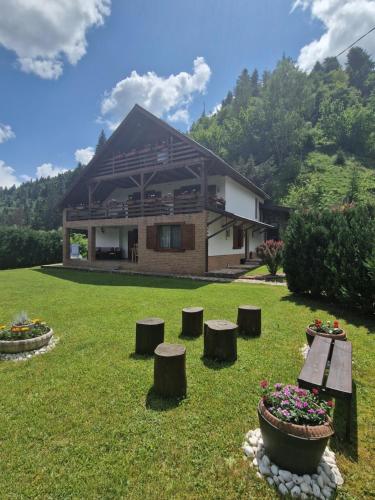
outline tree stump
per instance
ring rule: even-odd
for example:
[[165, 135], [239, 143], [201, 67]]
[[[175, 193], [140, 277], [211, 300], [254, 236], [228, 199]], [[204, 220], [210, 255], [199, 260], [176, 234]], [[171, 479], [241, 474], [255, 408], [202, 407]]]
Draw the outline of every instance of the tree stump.
[[235, 361], [237, 358], [237, 325], [231, 322], [224, 320], [209, 320], [204, 323], [204, 357], [221, 361]]
[[154, 390], [159, 396], [166, 397], [185, 397], [187, 389], [186, 372], [186, 350], [184, 346], [179, 344], [174, 344], [162, 343], [156, 347], [154, 361]]
[[164, 341], [164, 320], [154, 317], [138, 320], [136, 323], [136, 345], [135, 352], [138, 354], [149, 355], [153, 355], [156, 347]]
[[187, 307], [182, 310], [182, 332], [181, 330], [182, 335], [187, 336], [197, 337], [202, 334], [203, 326], [203, 313], [204, 309], [201, 307]]
[[261, 333], [261, 308], [256, 306], [248, 305], [242, 305], [238, 307], [238, 314], [237, 319], [238, 329], [239, 333], [248, 336], [259, 336]]

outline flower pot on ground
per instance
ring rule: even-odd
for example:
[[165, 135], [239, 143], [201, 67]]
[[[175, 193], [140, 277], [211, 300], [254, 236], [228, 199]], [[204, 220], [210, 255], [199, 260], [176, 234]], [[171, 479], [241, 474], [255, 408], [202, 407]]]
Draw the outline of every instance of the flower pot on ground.
[[323, 323], [321, 319], [317, 319], [306, 328], [306, 336], [309, 346], [311, 346], [316, 335], [337, 340], [346, 340], [346, 334], [344, 330], [340, 328], [339, 323], [336, 319], [332, 325], [330, 321]]
[[0, 325], [0, 352], [11, 354], [39, 349], [48, 344], [53, 335], [53, 330], [43, 322], [38, 319], [30, 320], [25, 313], [20, 313], [15, 319], [12, 324], [8, 327], [5, 325]]
[[261, 432], [266, 453], [270, 460], [282, 468], [297, 474], [310, 474], [315, 473], [329, 439], [334, 433], [329, 413], [331, 402], [320, 401], [313, 392], [290, 385], [277, 384], [272, 389], [263, 382], [263, 397], [258, 406], [258, 414]]

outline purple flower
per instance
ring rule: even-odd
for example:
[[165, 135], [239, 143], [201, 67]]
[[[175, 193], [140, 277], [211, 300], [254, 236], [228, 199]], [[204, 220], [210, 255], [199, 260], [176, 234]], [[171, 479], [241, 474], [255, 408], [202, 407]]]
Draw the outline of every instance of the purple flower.
[[283, 400], [282, 402], [281, 400], [281, 405], [288, 405], [289, 403], [289, 401], [287, 400]]
[[308, 407], [308, 403], [307, 402], [303, 402], [303, 407], [306, 408]]
[[277, 391], [280, 391], [282, 388], [282, 384], [280, 383], [276, 383], [274, 386]]
[[286, 417], [289, 417], [290, 416], [290, 412], [287, 410], [285, 409], [280, 412]]
[[303, 407], [303, 403], [299, 401], [296, 401], [295, 405], [298, 409], [302, 409]]
[[317, 413], [320, 415], [324, 415], [326, 413], [325, 410], [320, 408], [320, 409], [317, 410]]
[[310, 414], [315, 414], [316, 413], [314, 409], [309, 409], [308, 412]]

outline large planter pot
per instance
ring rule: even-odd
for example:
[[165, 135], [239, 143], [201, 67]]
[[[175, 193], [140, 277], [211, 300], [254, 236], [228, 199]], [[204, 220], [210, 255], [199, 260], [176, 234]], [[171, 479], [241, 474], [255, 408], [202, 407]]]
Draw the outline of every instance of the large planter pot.
[[315, 473], [329, 439], [334, 433], [331, 420], [329, 417], [325, 425], [313, 426], [298, 425], [281, 421], [269, 412], [261, 400], [258, 406], [258, 414], [261, 432], [266, 453], [272, 462], [282, 468], [297, 474], [310, 474]]
[[321, 336], [325, 338], [330, 338], [336, 340], [346, 340], [346, 335], [345, 331], [339, 334], [329, 334], [321, 333], [317, 332], [310, 327], [313, 325], [309, 325], [306, 329], [306, 335], [307, 341], [309, 346], [311, 346], [316, 335], [317, 336]]
[[0, 340], [0, 353], [16, 353], [29, 351], [38, 349], [48, 344], [53, 334], [53, 330], [49, 328], [49, 331], [44, 334], [37, 337], [28, 339], [20, 340]]

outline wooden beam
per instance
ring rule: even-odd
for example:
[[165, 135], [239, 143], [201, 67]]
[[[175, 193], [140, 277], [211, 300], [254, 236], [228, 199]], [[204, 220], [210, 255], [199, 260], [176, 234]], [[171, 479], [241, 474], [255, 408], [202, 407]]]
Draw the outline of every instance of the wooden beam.
[[203, 198], [203, 202], [205, 206], [207, 203], [207, 172], [206, 167], [204, 163], [204, 160], [201, 160], [200, 176], [201, 182], [201, 194]]
[[129, 176], [130, 180], [139, 188], [141, 187], [141, 184], [137, 182], [137, 181], [133, 176]]
[[93, 177], [89, 180], [94, 181], [99, 181], [112, 180], [124, 178], [128, 178], [141, 173], [142, 172], [145, 174], [149, 173], [166, 171], [184, 168], [187, 166], [192, 166], [192, 163], [199, 163], [199, 157], [195, 160], [190, 160], [181, 162], [177, 162], [170, 165], [158, 165], [150, 167], [131, 169], [122, 173], [116, 174], [112, 174], [100, 176]]
[[208, 222], [207, 225], [208, 226], [219, 220], [223, 217], [225, 216], [223, 215], [219, 215], [219, 216]]
[[209, 239], [213, 237], [234, 225], [236, 222], [236, 220], [231, 220], [233, 221], [226, 223], [228, 224], [223, 225], [222, 228], [211, 235], [208, 236], [208, 240]]
[[156, 175], [157, 172], [153, 172], [147, 180], [145, 181], [144, 186], [145, 187], [146, 187], [150, 184], [152, 180]]
[[199, 179], [200, 179], [201, 175], [195, 172], [191, 167], [187, 166], [185, 168], [195, 177]]

